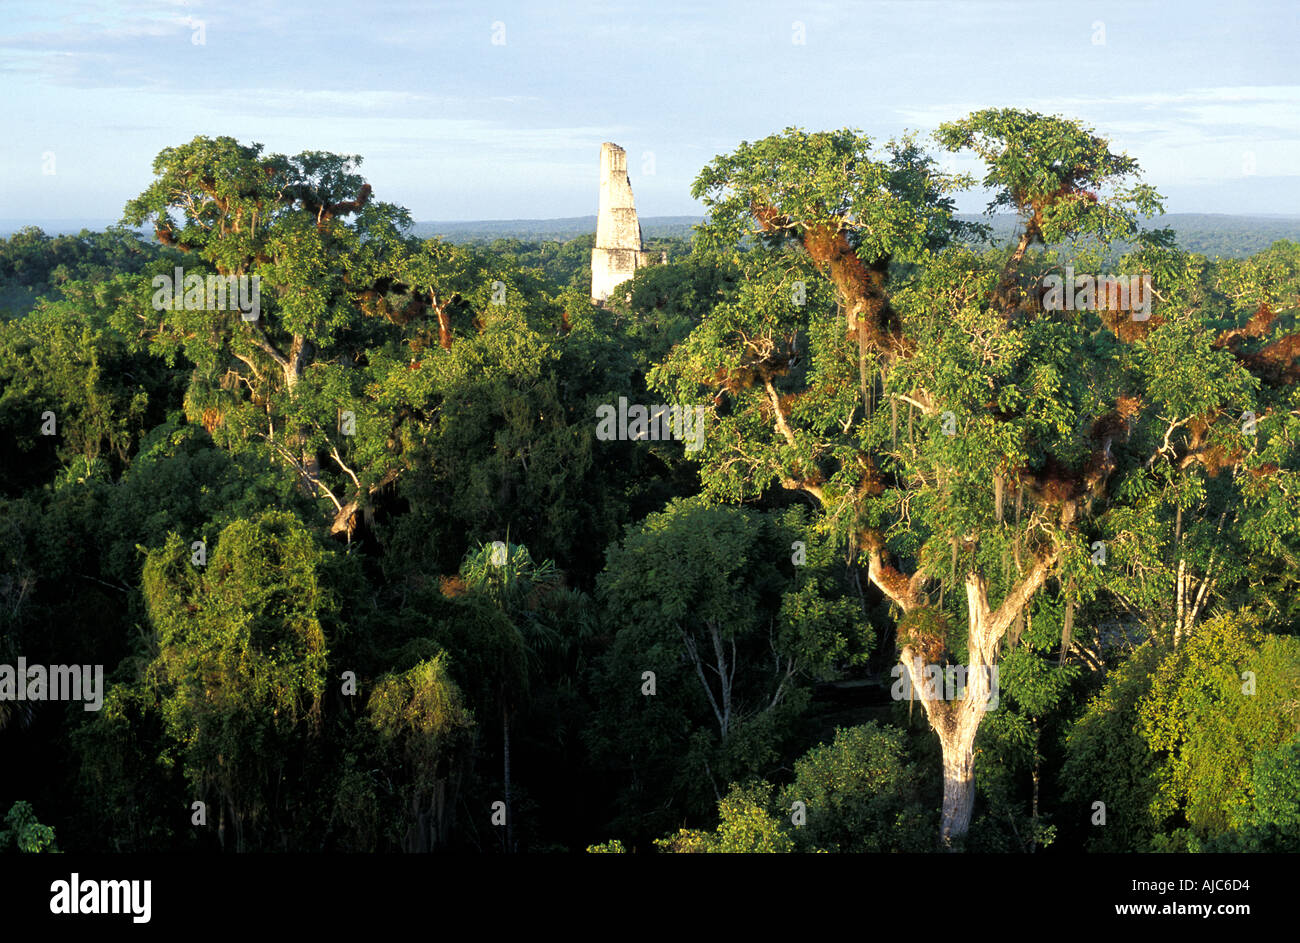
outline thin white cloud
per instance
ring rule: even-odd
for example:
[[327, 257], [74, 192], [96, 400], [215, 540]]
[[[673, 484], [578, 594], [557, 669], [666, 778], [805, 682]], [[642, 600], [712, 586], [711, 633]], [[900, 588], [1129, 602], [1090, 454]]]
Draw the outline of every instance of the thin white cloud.
[[[1149, 92], [1094, 96], [1067, 96], [1023, 99], [1015, 104], [1030, 111], [1074, 117], [1094, 127], [1116, 147], [1138, 158], [1148, 179], [1196, 184], [1257, 174], [1278, 177], [1300, 175], [1300, 85], [1195, 87], [1182, 92]], [[949, 102], [895, 109], [909, 126], [930, 129], [989, 105]]]

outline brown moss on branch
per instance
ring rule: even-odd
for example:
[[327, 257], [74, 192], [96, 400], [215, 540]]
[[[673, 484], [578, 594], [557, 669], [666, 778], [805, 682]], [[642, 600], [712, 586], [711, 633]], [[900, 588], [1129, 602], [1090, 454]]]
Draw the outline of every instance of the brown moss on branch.
[[786, 341], [785, 349], [780, 348], [774, 339], [769, 337], [758, 337], [746, 341], [739, 364], [734, 368], [719, 367], [713, 372], [710, 383], [719, 388], [712, 401], [718, 406], [724, 393], [735, 395], [755, 385], [764, 386], [775, 378], [787, 375], [795, 358], [795, 338], [792, 334]]
[[1270, 386], [1276, 387], [1290, 384], [1300, 380], [1300, 332], [1282, 335], [1255, 351], [1247, 351], [1248, 342], [1265, 339], [1271, 334], [1279, 314], [1264, 300], [1243, 327], [1226, 330], [1217, 337], [1214, 343], [1215, 348], [1228, 350], [1247, 370]]
[[1042, 507], [1053, 507], [1059, 510], [1062, 522], [1067, 524], [1076, 518], [1082, 505], [1102, 496], [1117, 465], [1113, 455], [1113, 445], [1129, 440], [1133, 425], [1144, 407], [1141, 398], [1123, 394], [1117, 398], [1116, 407], [1094, 420], [1088, 432], [1092, 448], [1081, 469], [1076, 471], [1054, 455], [1048, 454], [1039, 469], [1022, 468], [1014, 475], [1015, 487], [1022, 487]]
[[920, 606], [903, 614], [897, 625], [897, 642], [900, 650], [910, 649], [912, 654], [921, 658], [923, 665], [939, 665], [943, 663], [949, 627], [946, 619], [940, 611], [930, 606]]
[[890, 303], [887, 288], [889, 258], [884, 257], [865, 264], [847, 238], [847, 229], [828, 222], [811, 225], [797, 223], [770, 204], [753, 200], [750, 209], [760, 231], [771, 234], [788, 234], [797, 240], [821, 271], [825, 272], [838, 291], [846, 316], [846, 331], [851, 336], [860, 339], [864, 346], [889, 358], [907, 356], [913, 346], [903, 335], [901, 319]]

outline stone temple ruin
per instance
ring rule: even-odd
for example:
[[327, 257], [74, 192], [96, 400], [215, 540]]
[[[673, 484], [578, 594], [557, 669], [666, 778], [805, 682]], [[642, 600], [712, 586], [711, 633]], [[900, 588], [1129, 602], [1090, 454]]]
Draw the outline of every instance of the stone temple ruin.
[[633, 276], [636, 270], [650, 263], [652, 253], [645, 251], [641, 228], [637, 217], [630, 181], [627, 174], [626, 151], [613, 143], [606, 142], [601, 145], [601, 176], [596, 239], [591, 261], [593, 302], [606, 301], [617, 286]]

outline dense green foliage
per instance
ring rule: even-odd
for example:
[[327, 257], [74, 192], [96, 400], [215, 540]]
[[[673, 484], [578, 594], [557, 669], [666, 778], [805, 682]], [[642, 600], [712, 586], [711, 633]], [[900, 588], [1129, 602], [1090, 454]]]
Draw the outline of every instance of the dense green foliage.
[[0, 851], [16, 851], [22, 853], [38, 853], [46, 851], [57, 851], [54, 829], [39, 823], [36, 819], [30, 804], [24, 801], [19, 801], [14, 804], [4, 818], [5, 830], [0, 831]]
[[1102, 801], [1107, 807], [1107, 828], [1097, 830], [1090, 846], [1097, 850], [1184, 850], [1189, 847], [1219, 850], [1283, 850], [1294, 847], [1300, 792], [1294, 758], [1300, 739], [1300, 714], [1294, 695], [1300, 688], [1300, 644], [1295, 637], [1263, 634], [1256, 616], [1228, 613], [1205, 623], [1177, 650], [1151, 639], [1109, 680], [1070, 734], [1064, 774], [1067, 794], [1077, 802]]
[[[991, 109], [942, 127], [933, 144], [982, 158], [994, 207], [1018, 215], [1014, 234], [955, 216], [953, 195], [977, 181], [943, 173], [924, 141], [788, 129], [710, 161], [694, 185], [710, 212], [693, 237], [652, 243], [667, 259], [637, 271], [621, 301], [598, 307], [588, 299], [591, 238], [458, 244], [414, 235], [406, 209], [379, 200], [353, 157], [311, 151], [287, 157], [227, 138], [198, 138], [158, 154], [152, 183], [125, 208], [124, 223], [153, 229], [153, 242], [124, 228], [63, 238], [25, 229], [0, 245], [0, 665], [104, 665], [103, 706], [0, 697], [0, 850], [791, 852], [1300, 850], [1300, 592], [1300, 243], [1281, 241], [1244, 259], [1209, 259], [1145, 224], [1160, 202], [1134, 162], [1076, 121]], [[996, 667], [997, 703], [972, 713], [968, 822], [953, 807], [953, 732], [976, 696], [900, 693], [898, 665], [918, 656], [931, 665]], [[1158, 290], [1147, 319], [1124, 310], [1048, 311], [1039, 288], [1065, 269], [1148, 273]], [[158, 295], [178, 267], [191, 274], [259, 280], [260, 314]], [[665, 405], [699, 418], [700, 441], [676, 433], [597, 435], [601, 408]]]

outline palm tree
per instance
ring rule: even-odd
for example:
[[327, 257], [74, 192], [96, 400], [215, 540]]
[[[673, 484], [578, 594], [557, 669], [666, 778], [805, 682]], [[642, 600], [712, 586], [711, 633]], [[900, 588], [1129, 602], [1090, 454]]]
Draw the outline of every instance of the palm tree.
[[[562, 576], [551, 560], [535, 562], [525, 546], [498, 541], [482, 544], [467, 554], [460, 567], [459, 576], [467, 592], [482, 595], [505, 615], [516, 632], [527, 659], [529, 675], [544, 675], [547, 668], [568, 660], [590, 633], [589, 621], [585, 617], [585, 596], [564, 587]], [[506, 849], [513, 850], [511, 804], [510, 723], [512, 710], [520, 706], [520, 690], [506, 690], [503, 684], [501, 696], [503, 743], [503, 767], [506, 813]], [[552, 617], [558, 612], [568, 616], [562, 621], [574, 623], [579, 630], [568, 635], [557, 629]]]

